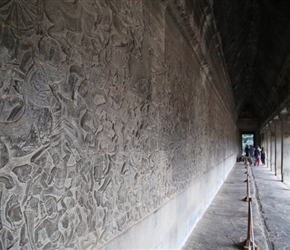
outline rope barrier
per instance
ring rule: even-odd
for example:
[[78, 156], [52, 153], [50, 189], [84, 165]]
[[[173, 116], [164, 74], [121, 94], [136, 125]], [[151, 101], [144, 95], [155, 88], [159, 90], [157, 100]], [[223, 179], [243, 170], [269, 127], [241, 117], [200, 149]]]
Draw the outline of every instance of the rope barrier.
[[250, 183], [249, 178], [249, 162], [248, 162], [246, 157], [245, 164], [245, 165], [247, 169], [246, 173], [247, 175], [247, 179], [245, 181], [247, 184], [247, 190], [246, 197], [242, 200], [245, 201], [249, 201], [250, 197], [250, 188], [249, 181]]
[[248, 202], [248, 222], [247, 235], [247, 239], [243, 242], [245, 243], [244, 246], [245, 249], [254, 250], [259, 250], [259, 247], [255, 244], [254, 239], [253, 217], [252, 208], [252, 199], [250, 196], [250, 188], [249, 181], [250, 183], [249, 176], [250, 176], [249, 171], [249, 165], [246, 157], [245, 163], [247, 170], [246, 175], [247, 173], [247, 181], [246, 179], [247, 185], [247, 194], [245, 198], [243, 200]]

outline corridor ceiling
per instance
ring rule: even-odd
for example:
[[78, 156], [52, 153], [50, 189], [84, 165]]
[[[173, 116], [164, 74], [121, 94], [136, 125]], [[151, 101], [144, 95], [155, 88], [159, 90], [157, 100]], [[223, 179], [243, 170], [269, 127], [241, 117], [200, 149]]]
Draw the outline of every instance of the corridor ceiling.
[[236, 111], [239, 118], [258, 118], [262, 122], [270, 116], [284, 103], [289, 100], [290, 92], [290, 0], [213, 0], [213, 10], [218, 31], [222, 42], [222, 46], [230, 78], [236, 104]]

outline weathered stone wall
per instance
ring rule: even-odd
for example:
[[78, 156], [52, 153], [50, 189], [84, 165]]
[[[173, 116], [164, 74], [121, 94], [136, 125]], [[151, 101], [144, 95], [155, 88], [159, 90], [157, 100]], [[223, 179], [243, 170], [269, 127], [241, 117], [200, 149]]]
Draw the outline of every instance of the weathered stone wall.
[[[218, 43], [203, 28], [203, 24], [184, 17], [194, 14], [183, 12], [184, 1], [117, 0], [113, 1], [90, 0], [82, 1], [49, 0], [19, 1], [7, 0], [0, 4], [0, 110], [0, 249], [95, 249], [107, 244], [177, 198], [186, 190], [193, 187], [211, 173], [222, 172], [217, 180], [212, 180], [214, 189], [211, 196], [215, 193], [233, 164], [237, 151], [236, 128], [231, 107], [231, 93], [227, 88], [228, 84], [223, 64], [219, 62], [221, 55], [213, 44]], [[203, 15], [204, 7], [194, 16]], [[203, 196], [203, 189], [193, 191]], [[208, 20], [207, 26], [213, 28], [213, 22]]]

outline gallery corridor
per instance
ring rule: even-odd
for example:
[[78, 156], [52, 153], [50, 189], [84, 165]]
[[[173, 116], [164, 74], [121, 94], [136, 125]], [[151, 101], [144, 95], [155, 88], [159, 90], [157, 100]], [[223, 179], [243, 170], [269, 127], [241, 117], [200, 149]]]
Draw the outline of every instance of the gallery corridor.
[[[230, 173], [218, 193], [182, 249], [185, 250], [213, 250], [217, 249], [221, 250], [239, 249], [243, 249], [243, 243], [247, 238], [248, 216], [248, 202], [242, 201], [246, 196], [246, 174], [244, 164], [238, 161]], [[290, 250], [290, 189], [275, 176], [273, 171], [265, 166], [259, 166], [257, 167], [250, 167], [252, 174], [250, 177], [250, 191], [253, 202], [253, 206], [254, 242], [260, 250]]]
[[[246, 196], [245, 169], [242, 163], [236, 163], [237, 157], [244, 153], [244, 144], [265, 147], [269, 163], [269, 168], [262, 166], [253, 168], [252, 187], [254, 227], [254, 241], [260, 249], [290, 250], [289, 208], [290, 190], [284, 185], [290, 183], [290, 1], [254, 0], [0, 0], [0, 250], [82, 250], [193, 249], [236, 249], [238, 244], [247, 238], [247, 202], [240, 201]], [[252, 135], [249, 142], [243, 135]]]

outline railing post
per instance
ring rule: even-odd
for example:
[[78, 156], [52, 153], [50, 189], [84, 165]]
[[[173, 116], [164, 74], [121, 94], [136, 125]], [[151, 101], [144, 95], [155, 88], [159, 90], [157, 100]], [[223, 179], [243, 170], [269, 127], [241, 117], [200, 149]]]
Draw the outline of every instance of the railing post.
[[248, 201], [250, 197], [250, 193], [249, 178], [249, 163], [247, 159], [247, 158], [246, 156], [245, 162], [245, 166], [247, 169], [246, 173], [247, 175], [247, 179], [245, 181], [247, 184], [247, 190], [246, 197], [242, 199], [244, 200], [242, 201]]
[[247, 169], [246, 175], [247, 173], [247, 181], [246, 179], [247, 185], [247, 194], [245, 198], [243, 200], [248, 202], [248, 218], [247, 239], [242, 243], [245, 249], [254, 250], [259, 250], [259, 247], [255, 245], [254, 240], [253, 218], [252, 213], [252, 198], [250, 197], [250, 193], [249, 176], [250, 176], [249, 171], [249, 164], [247, 164], [247, 159], [245, 162]]

